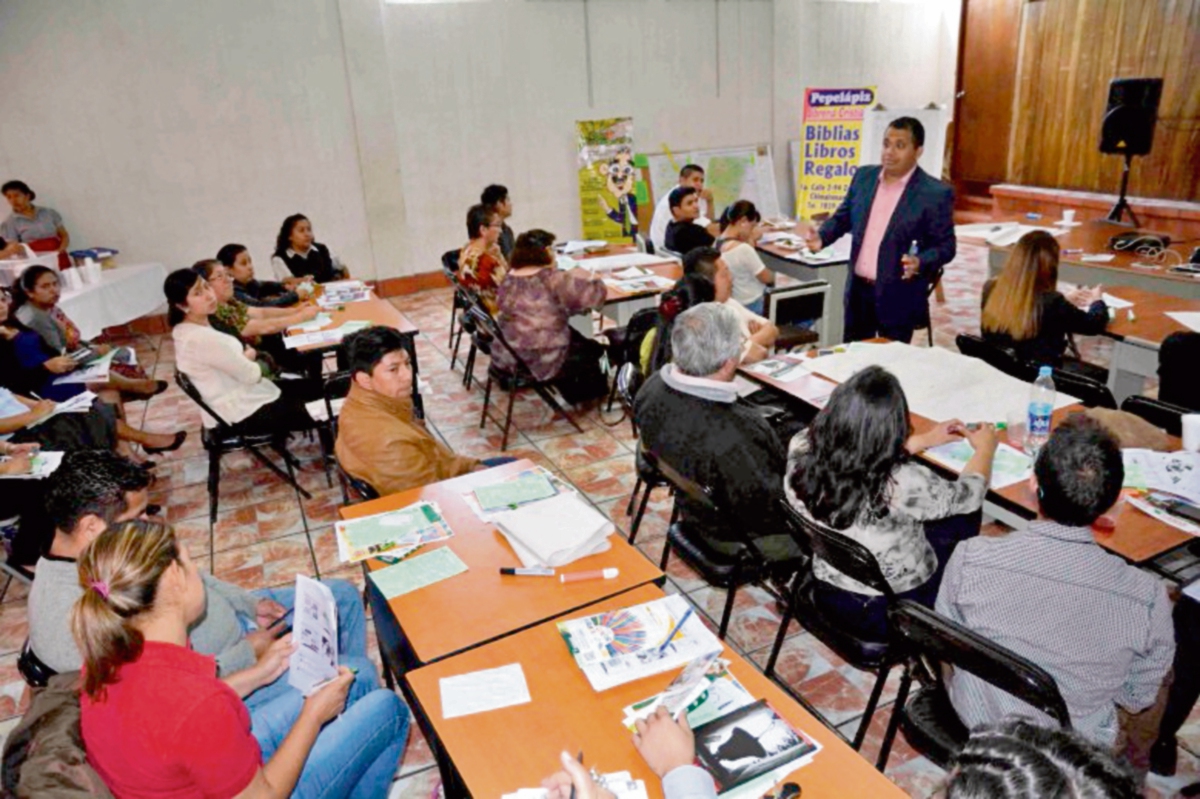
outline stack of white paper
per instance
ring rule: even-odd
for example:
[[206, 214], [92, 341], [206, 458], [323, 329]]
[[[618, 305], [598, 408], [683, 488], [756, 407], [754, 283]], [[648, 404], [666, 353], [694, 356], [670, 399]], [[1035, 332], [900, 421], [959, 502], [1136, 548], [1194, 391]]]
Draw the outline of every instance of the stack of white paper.
[[614, 524], [575, 494], [560, 494], [554, 497], [512, 510], [492, 514], [492, 519], [513, 548], [525, 567], [560, 567], [586, 556], [609, 550], [608, 536], [615, 530]]

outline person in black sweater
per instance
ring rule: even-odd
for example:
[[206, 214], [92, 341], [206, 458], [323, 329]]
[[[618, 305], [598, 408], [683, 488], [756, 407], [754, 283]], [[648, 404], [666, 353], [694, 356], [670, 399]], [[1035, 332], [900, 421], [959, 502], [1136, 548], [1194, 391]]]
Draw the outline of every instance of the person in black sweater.
[[[677, 316], [671, 331], [672, 361], [651, 377], [636, 395], [634, 411], [643, 447], [686, 476], [712, 490], [714, 499], [727, 516], [741, 521], [761, 550], [770, 558], [791, 557], [799, 552], [783, 524], [779, 503], [783, 496], [783, 478], [787, 457], [783, 443], [757, 410], [739, 398], [733, 380], [741, 357], [742, 343], [738, 321], [731, 310], [716, 303], [702, 303]], [[739, 548], [739, 532], [716, 523], [681, 495], [677, 499], [684, 521], [705, 530], [705, 541], [716, 550], [728, 554]]]
[[699, 194], [696, 189], [689, 186], [679, 186], [671, 191], [668, 201], [673, 220], [668, 224], [664, 238], [664, 247], [679, 254], [685, 254], [698, 247], [711, 247], [715, 240], [709, 232], [695, 222], [699, 216]]
[[1099, 335], [1105, 330], [1109, 319], [1101, 287], [1076, 289], [1068, 298], [1057, 289], [1060, 247], [1052, 235], [1044, 231], [1030, 231], [1018, 241], [999, 276], [985, 283], [982, 295], [981, 331], [984, 339], [997, 345], [1013, 349], [1021, 359], [1035, 366], [1061, 367], [1067, 365], [1063, 358], [1070, 334]]
[[215, 257], [228, 269], [232, 278], [235, 298], [249, 306], [256, 307], [287, 307], [297, 304], [300, 300], [299, 296], [281, 282], [257, 280], [250, 254], [245, 246], [237, 243], [223, 245]]
[[1196, 366], [1200, 363], [1200, 333], [1179, 331], [1171, 334], [1163, 341], [1160, 348], [1158, 373], [1160, 380], [1158, 400], [1181, 406], [1195, 412], [1200, 412], [1200, 384], [1195, 377]]

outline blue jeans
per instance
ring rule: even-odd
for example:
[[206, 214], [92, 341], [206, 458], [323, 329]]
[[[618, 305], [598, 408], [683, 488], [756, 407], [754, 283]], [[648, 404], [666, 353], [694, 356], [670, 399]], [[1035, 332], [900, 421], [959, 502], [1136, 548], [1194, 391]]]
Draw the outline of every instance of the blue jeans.
[[[366, 652], [366, 624], [363, 604], [356, 588], [346, 580], [328, 580], [322, 582], [332, 590], [338, 611], [339, 663], [359, 670], [347, 698], [347, 707], [379, 687], [378, 673]], [[256, 690], [242, 700], [251, 714], [252, 732], [259, 743], [265, 761], [274, 753], [298, 717], [304, 701], [303, 696], [288, 684], [286, 673], [272, 683]], [[270, 599], [289, 609], [294, 606], [295, 592], [294, 586], [254, 591], [259, 598]]]
[[382, 799], [386, 797], [398, 767], [406, 742], [410, 720], [409, 710], [392, 691], [376, 690], [368, 694], [323, 728], [306, 761], [299, 780], [292, 794], [292, 799]]
[[753, 313], [762, 317], [763, 313], [765, 296], [760, 294], [757, 299], [749, 303], [745, 303], [744, 306]]

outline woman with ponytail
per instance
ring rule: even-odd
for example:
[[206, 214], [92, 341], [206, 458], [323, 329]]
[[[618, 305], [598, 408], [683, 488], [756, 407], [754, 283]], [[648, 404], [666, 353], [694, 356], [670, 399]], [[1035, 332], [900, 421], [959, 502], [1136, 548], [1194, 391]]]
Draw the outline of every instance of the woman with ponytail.
[[720, 252], [729, 269], [732, 280], [732, 298], [755, 314], [762, 315], [764, 306], [764, 289], [774, 284], [774, 273], [764, 264], [755, 247], [763, 232], [760, 226], [761, 216], [752, 202], [745, 200], [739, 200], [726, 208], [719, 221], [721, 233], [714, 245]]
[[[241, 799], [270, 799], [288, 797], [378, 797], [386, 795], [406, 739], [409, 714], [391, 691], [373, 691], [347, 708], [346, 697], [354, 674], [348, 669], [309, 696], [286, 738], [265, 765], [250, 729], [250, 717], [239, 696], [257, 686], [228, 684], [217, 679], [214, 659], [189, 650], [187, 628], [205, 612], [205, 595], [199, 572], [169, 526], [139, 521], [117, 525], [100, 535], [79, 559], [79, 580], [84, 592], [73, 611], [72, 628], [84, 660], [81, 728], [88, 759], [116, 797], [237, 797]], [[265, 668], [259, 679], [272, 680], [285, 670], [291, 642], [283, 638], [273, 670]]]
[[710, 279], [698, 274], [689, 274], [678, 280], [673, 288], [663, 294], [658, 309], [658, 319], [655, 327], [643, 338], [640, 351], [640, 365], [644, 377], [650, 376], [671, 360], [670, 336], [674, 321], [681, 313], [701, 303], [714, 301], [715, 289]]

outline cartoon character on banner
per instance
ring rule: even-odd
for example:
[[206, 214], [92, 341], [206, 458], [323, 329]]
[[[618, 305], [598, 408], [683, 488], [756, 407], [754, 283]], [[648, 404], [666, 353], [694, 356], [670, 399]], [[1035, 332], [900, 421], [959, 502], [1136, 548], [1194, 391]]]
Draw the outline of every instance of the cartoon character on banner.
[[606, 188], [616, 201], [616, 207], [611, 206], [602, 192], [597, 198], [606, 216], [621, 227], [621, 235], [632, 238], [638, 233], [637, 199], [634, 193], [636, 181], [636, 174], [631, 147], [621, 144], [612, 160], [598, 166], [599, 173], [606, 178]]

